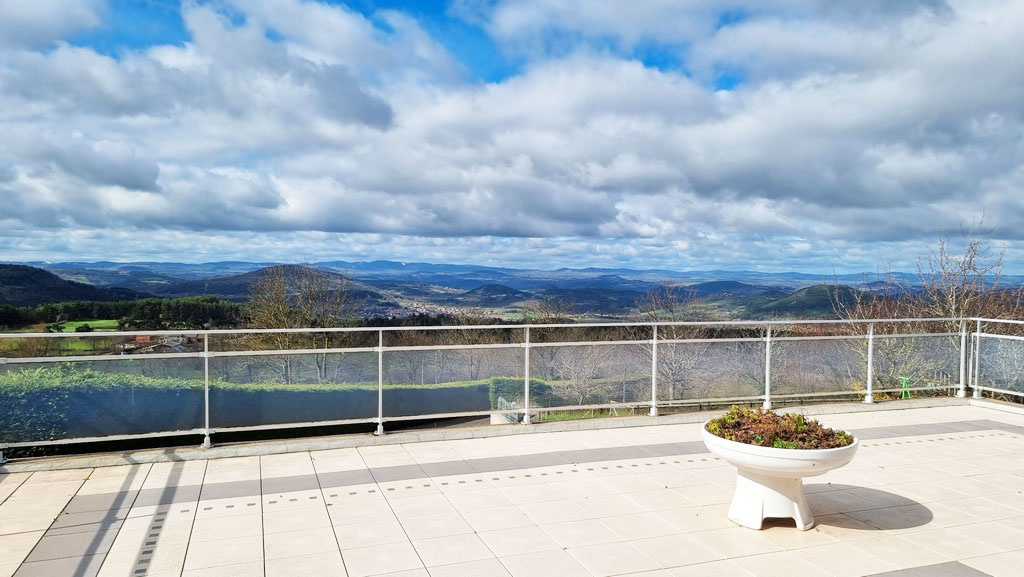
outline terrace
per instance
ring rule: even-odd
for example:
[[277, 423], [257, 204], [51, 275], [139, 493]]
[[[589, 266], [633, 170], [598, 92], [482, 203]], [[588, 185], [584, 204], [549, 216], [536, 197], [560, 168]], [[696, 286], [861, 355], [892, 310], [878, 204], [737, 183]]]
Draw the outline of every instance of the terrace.
[[[54, 400], [38, 415], [8, 400], [3, 430], [8, 455], [77, 443], [176, 435], [206, 441], [209, 448], [141, 450], [10, 460], [0, 473], [0, 576], [394, 575], [399, 576], [810, 575], [1018, 575], [1024, 558], [1024, 409], [997, 400], [1020, 394], [1021, 323], [980, 319], [907, 319], [898, 321], [620, 325], [216, 332], [182, 334], [6, 335], [3, 394]], [[863, 444], [852, 465], [806, 481], [817, 527], [801, 533], [784, 520], [758, 532], [736, 526], [725, 517], [735, 470], [706, 452], [698, 434], [707, 408], [732, 402], [790, 406], [857, 434]], [[315, 424], [371, 427], [381, 434], [220, 443], [218, 437]], [[142, 335], [173, 340], [183, 351], [126, 355], [113, 352]], [[84, 386], [55, 401], [51, 371]], [[476, 419], [479, 426], [407, 428], [432, 418], [439, 424]], [[330, 400], [343, 418], [305, 419]], [[58, 413], [74, 407], [92, 421], [78, 425]], [[165, 413], [183, 415], [186, 426], [168, 430]], [[230, 413], [231, 403], [248, 403], [247, 410]], [[287, 421], [282, 404], [299, 417]]]

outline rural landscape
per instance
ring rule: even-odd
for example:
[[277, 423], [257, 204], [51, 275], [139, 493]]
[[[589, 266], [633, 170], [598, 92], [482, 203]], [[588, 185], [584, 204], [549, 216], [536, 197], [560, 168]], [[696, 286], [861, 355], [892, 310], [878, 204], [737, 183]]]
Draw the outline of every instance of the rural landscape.
[[[245, 325], [245, 305], [268, 276], [315, 277], [329, 292], [338, 293], [345, 307], [338, 313], [350, 322], [422, 322], [428, 317], [443, 323], [469, 318], [511, 322], [542, 316], [563, 321], [625, 321], [642, 319], [660, 304], [673, 307], [660, 313], [666, 320], [695, 320], [835, 318], [839, 309], [873, 296], [922, 293], [924, 280], [916, 273], [873, 273], [847, 274], [763, 273], [748, 271], [689, 271], [614, 269], [576, 269], [536, 270], [425, 263], [332, 261], [312, 264], [225, 262], [196, 264], [92, 262], [0, 264], [0, 327], [14, 330], [67, 331], [174, 328], [230, 328]], [[1003, 287], [1022, 284], [1024, 276], [1002, 276]]]

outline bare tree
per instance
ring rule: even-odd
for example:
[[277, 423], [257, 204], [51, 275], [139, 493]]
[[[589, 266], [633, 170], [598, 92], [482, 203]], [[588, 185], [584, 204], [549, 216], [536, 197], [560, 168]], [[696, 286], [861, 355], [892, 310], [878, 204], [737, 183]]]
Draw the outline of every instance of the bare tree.
[[522, 310], [523, 321], [530, 324], [556, 324], [572, 322], [572, 311], [575, 303], [550, 295], [546, 295], [541, 298], [529, 302]]
[[[248, 306], [250, 324], [255, 328], [275, 329], [282, 328], [329, 328], [341, 326], [350, 314], [352, 306], [348, 277], [318, 270], [305, 266], [286, 265], [265, 268], [250, 286], [250, 300]], [[324, 332], [305, 333], [274, 333], [249, 336], [246, 344], [253, 349], [285, 350], [298, 348], [321, 349], [329, 348], [341, 339], [340, 335]], [[283, 355], [274, 362], [284, 383], [296, 382], [295, 370], [298, 360], [295, 355]], [[316, 382], [322, 383], [330, 381], [328, 357], [326, 353], [313, 354]]]
[[[855, 292], [852, 299], [834, 299], [834, 307], [841, 319], [943, 318], [958, 319], [976, 316], [991, 318], [1020, 318], [1024, 308], [1024, 287], [1005, 287], [1002, 283], [1003, 254], [990, 252], [988, 243], [976, 236], [974, 228], [963, 232], [960, 252], [946, 237], [940, 237], [936, 248], [924, 259], [919, 259], [917, 267], [917, 286], [910, 286], [890, 273], [882, 290], [873, 293]], [[953, 371], [953, 358], [959, 357], [960, 340], [957, 336], [928, 337], [875, 338], [874, 384], [894, 388], [903, 377], [917, 382], [942, 380], [935, 375], [947, 375]], [[875, 322], [875, 333], [884, 335], [934, 332], [960, 333], [960, 320], [950, 320], [943, 322], [893, 323]], [[866, 363], [867, 344], [859, 344], [855, 348]], [[862, 325], [851, 327], [851, 332], [862, 333], [866, 328]]]
[[[666, 343], [658, 346], [657, 380], [659, 385], [659, 397], [663, 400], [675, 400], [685, 397], [685, 391], [694, 392], [708, 382], [701, 368], [708, 364], [709, 343], [698, 341], [709, 336], [707, 327], [691, 325], [663, 325], [658, 328], [658, 341], [695, 341], [684, 343]], [[665, 284], [658, 288], [649, 290], [637, 303], [637, 320], [641, 322], [678, 322], [703, 320], [698, 313], [700, 301], [699, 295], [681, 286]], [[641, 327], [635, 330], [632, 338], [636, 340], [651, 339], [651, 328]], [[646, 359], [650, 360], [652, 355], [651, 346], [646, 344], [643, 348]]]
[[557, 376], [564, 382], [558, 387], [559, 395], [572, 404], [582, 405], [591, 397], [600, 392], [600, 387], [597, 380], [605, 371], [610, 359], [607, 348], [599, 345], [591, 346], [574, 346], [572, 351], [557, 357], [556, 366]]

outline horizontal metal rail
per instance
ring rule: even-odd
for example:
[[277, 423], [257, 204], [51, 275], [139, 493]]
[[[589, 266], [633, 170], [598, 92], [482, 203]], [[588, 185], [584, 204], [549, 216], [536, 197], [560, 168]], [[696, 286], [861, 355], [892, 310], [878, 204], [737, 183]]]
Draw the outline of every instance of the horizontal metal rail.
[[[383, 327], [280, 328], [270, 329], [213, 329], [185, 330], [122, 331], [79, 333], [0, 333], [0, 339], [13, 338], [86, 338], [156, 336], [194, 336], [280, 334], [369, 333], [387, 332], [488, 330], [530, 329], [571, 329], [575, 328], [668, 327], [676, 326], [687, 327], [711, 326], [716, 327], [750, 327], [812, 325], [824, 325], [947, 322], [961, 322], [961, 318], [940, 317], [934, 318], [881, 319], [789, 320], [739, 321], [667, 321], [611, 323], [575, 323], [476, 325], [450, 325]], [[1016, 322], [996, 320], [992, 322]]]
[[981, 385], [976, 385], [975, 388], [982, 391], [995, 393], [1012, 395], [1024, 397], [1024, 391], [1017, 391], [992, 387], [989, 387]]
[[80, 355], [53, 357], [4, 357], [4, 363], [11, 364], [50, 363], [85, 362], [105, 362], [114, 361], [135, 362], [145, 360], [157, 360], [203, 358], [206, 353], [200, 352], [188, 352], [184, 353], [158, 353], [134, 355]]
[[203, 427], [194, 429], [128, 434], [118, 434], [106, 436], [82, 437], [53, 440], [44, 440], [21, 442], [12, 442], [0, 443], [0, 448], [9, 448], [53, 446], [71, 444], [79, 444], [148, 439], [183, 436], [202, 435], [204, 431]]
[[317, 354], [335, 354], [358, 353], [374, 353], [378, 351], [378, 347], [357, 347], [353, 348], [302, 349], [272, 350], [232, 351], [211, 351], [205, 355], [211, 358], [222, 357], [276, 356], [300, 355]]
[[1024, 320], [1010, 319], [994, 319], [990, 318], [976, 317], [977, 318], [966, 319], [972, 321], [979, 321], [985, 323], [999, 323], [1019, 325], [1024, 325]]
[[1008, 335], [1003, 335], [987, 333], [978, 333], [977, 336], [981, 338], [990, 338], [994, 339], [1005, 340], [1024, 341], [1024, 336]]

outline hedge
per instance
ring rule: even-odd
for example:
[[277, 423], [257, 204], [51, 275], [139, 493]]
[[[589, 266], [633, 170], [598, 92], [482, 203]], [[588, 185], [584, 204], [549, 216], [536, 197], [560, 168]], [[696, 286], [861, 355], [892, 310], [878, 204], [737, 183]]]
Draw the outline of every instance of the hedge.
[[[32, 369], [0, 371], [0, 443], [21, 442], [195, 429], [204, 427], [204, 406], [203, 383], [201, 379], [159, 378], [132, 373], [119, 373], [75, 368], [72, 364], [62, 363], [52, 366]], [[217, 428], [377, 417], [377, 384], [328, 384], [232, 383], [213, 380], [210, 389], [211, 426]], [[488, 380], [424, 385], [385, 385], [383, 415], [390, 417], [490, 410], [494, 405], [491, 400], [503, 395], [510, 400], [522, 398], [522, 379], [496, 377]], [[531, 387], [550, 388], [545, 382], [533, 381]], [[518, 398], [512, 395], [518, 386]]]

